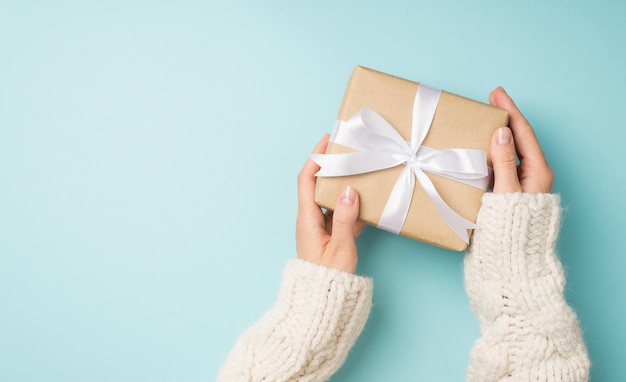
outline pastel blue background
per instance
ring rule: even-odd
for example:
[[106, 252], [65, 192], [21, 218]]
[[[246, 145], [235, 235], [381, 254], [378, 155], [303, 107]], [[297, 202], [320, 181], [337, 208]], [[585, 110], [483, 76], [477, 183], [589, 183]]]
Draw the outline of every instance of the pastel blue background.
[[[349, 74], [355, 65], [363, 65], [484, 101], [495, 86], [504, 85], [534, 126], [556, 175], [554, 191], [561, 194], [567, 209], [558, 249], [568, 276], [567, 299], [577, 311], [593, 363], [592, 381], [626, 380], [626, 278], [624, 150], [624, 116], [626, 77], [626, 2], [548, 1], [512, 2], [492, 1], [318, 2], [252, 1], [186, 1], [0, 1], [0, 381], [212, 381], [238, 335], [273, 304], [285, 261], [295, 256], [296, 175], [312, 147], [333, 124]], [[333, 381], [463, 381], [470, 348], [479, 334], [462, 285], [462, 253], [446, 251], [368, 227], [359, 240], [359, 272], [375, 279], [374, 307], [364, 332]]]

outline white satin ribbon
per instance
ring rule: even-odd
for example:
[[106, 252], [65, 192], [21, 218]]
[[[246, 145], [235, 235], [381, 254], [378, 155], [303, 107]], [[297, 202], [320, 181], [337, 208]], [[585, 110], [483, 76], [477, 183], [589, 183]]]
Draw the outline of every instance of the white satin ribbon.
[[359, 151], [343, 154], [311, 154], [311, 158], [322, 168], [315, 176], [328, 177], [346, 176], [376, 171], [397, 166], [401, 164], [405, 165], [391, 193], [378, 223], [378, 227], [398, 234], [405, 222], [414, 190], [416, 178], [450, 228], [467, 243], [469, 243], [467, 230], [477, 227], [450, 208], [441, 197], [425, 171], [482, 189], [487, 189], [489, 182], [489, 172], [486, 161], [486, 154], [483, 150], [463, 149], [436, 150], [422, 145], [431, 125], [439, 99], [440, 91], [420, 84], [415, 97], [413, 109], [411, 142], [407, 142], [400, 135], [384, 118], [374, 111], [366, 108], [360, 110], [347, 120], [336, 122], [331, 141]]

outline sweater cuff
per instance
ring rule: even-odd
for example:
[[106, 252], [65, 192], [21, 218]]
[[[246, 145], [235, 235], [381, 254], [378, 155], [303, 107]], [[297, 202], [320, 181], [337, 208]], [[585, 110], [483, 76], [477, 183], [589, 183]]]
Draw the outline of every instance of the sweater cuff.
[[280, 356], [283, 367], [288, 367], [294, 375], [317, 375], [320, 381], [329, 378], [343, 363], [350, 349], [365, 326], [371, 308], [372, 300], [373, 283], [371, 279], [298, 259], [288, 260], [283, 276], [281, 288], [276, 305], [268, 317], [273, 323], [272, 335], [265, 340], [273, 354], [281, 353], [283, 348], [289, 347], [293, 349]]
[[298, 259], [288, 259], [283, 276], [283, 282], [289, 280], [293, 277], [297, 277], [306, 282], [313, 282], [318, 285], [321, 280], [331, 280], [345, 286], [349, 290], [354, 292], [372, 288], [372, 279], [367, 277], [357, 275], [337, 269], [314, 263], [309, 261]]
[[[490, 233], [508, 228], [512, 229], [510, 236], [515, 236], [520, 234], [529, 235], [536, 235], [541, 232], [551, 229], [558, 229], [560, 213], [560, 196], [555, 194], [506, 193], [484, 193], [482, 200], [482, 205], [477, 218], [477, 224], [479, 228]], [[556, 238], [556, 232], [550, 237], [538, 235], [549, 240]]]
[[534, 295], [535, 291], [550, 292], [549, 296], [561, 296], [565, 282], [562, 267], [554, 250], [560, 223], [560, 196], [551, 194], [507, 193], [503, 194], [487, 193], [483, 197], [483, 203], [477, 218], [477, 228], [466, 253], [464, 270], [466, 291], [474, 310], [482, 324], [493, 319], [504, 310], [523, 307], [528, 310], [537, 311], [552, 303], [544, 297]]
[[287, 263], [283, 276], [277, 305], [287, 308], [304, 301], [313, 309], [327, 309], [334, 310], [341, 307], [336, 305], [355, 304], [365, 309], [368, 315], [372, 297], [373, 285], [372, 279], [299, 259], [290, 259]]
[[510, 193], [499, 194], [488, 193], [483, 196], [483, 204], [477, 218], [477, 228], [472, 244], [478, 251], [484, 261], [498, 265], [498, 271], [517, 278], [534, 278], [540, 276], [542, 272], [546, 270], [545, 266], [546, 257], [552, 257], [560, 226], [560, 199], [559, 195], [549, 194]]

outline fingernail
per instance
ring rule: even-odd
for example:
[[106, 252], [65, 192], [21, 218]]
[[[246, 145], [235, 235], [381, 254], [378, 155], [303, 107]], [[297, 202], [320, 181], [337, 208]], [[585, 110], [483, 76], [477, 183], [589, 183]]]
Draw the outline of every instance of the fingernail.
[[354, 189], [352, 187], [348, 186], [343, 190], [342, 194], [341, 201], [344, 204], [349, 205], [353, 205], [355, 201], [356, 197], [356, 193]]
[[498, 144], [510, 144], [512, 141], [512, 135], [511, 130], [507, 127], [502, 127], [498, 129], [498, 137], [497, 135]]

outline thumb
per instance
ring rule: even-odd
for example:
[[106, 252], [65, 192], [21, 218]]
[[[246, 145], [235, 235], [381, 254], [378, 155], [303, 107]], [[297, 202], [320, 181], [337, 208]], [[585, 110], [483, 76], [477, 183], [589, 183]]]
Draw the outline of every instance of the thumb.
[[501, 127], [493, 133], [491, 144], [491, 153], [494, 172], [494, 182], [493, 193], [517, 192], [521, 192], [522, 188], [519, 181], [517, 170], [517, 163], [515, 146], [511, 129], [507, 127]]
[[333, 212], [332, 233], [332, 240], [337, 244], [347, 241], [353, 243], [355, 238], [355, 226], [357, 223], [359, 212], [359, 199], [358, 194], [354, 188], [348, 186], [340, 193]]

